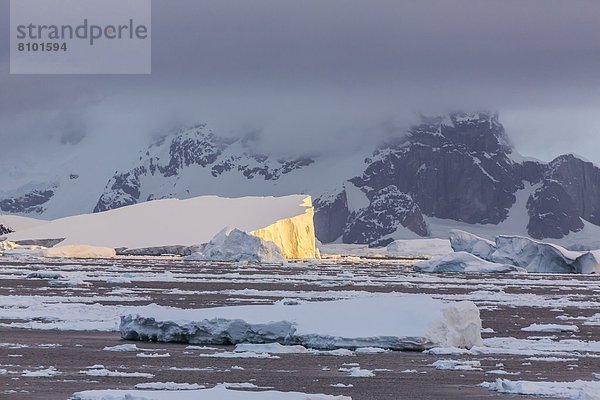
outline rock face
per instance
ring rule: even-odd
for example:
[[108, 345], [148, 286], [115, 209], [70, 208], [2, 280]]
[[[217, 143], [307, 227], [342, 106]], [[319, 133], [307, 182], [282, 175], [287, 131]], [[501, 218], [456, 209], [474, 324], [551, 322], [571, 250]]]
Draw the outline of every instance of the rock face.
[[5, 235], [9, 233], [12, 233], [13, 231], [12, 229], [8, 227], [3, 225], [4, 224], [0, 224], [0, 235]]
[[391, 238], [385, 239], [385, 236], [394, 232], [401, 226], [406, 228], [421, 236], [428, 236], [427, 227], [420, 209], [411, 196], [398, 190], [396, 186], [390, 185], [373, 194], [369, 206], [351, 214], [343, 236], [344, 243], [372, 243], [380, 246], [384, 246], [392, 242]]
[[48, 187], [50, 188], [38, 189], [38, 188], [29, 190], [23, 193], [18, 194], [13, 197], [0, 198], [0, 212], [27, 214], [41, 214], [45, 209], [45, 205], [54, 195], [54, 187]]
[[573, 199], [559, 182], [554, 180], [547, 179], [543, 181], [542, 186], [535, 191], [528, 200], [527, 205], [529, 217], [529, 222], [527, 228], [530, 235], [535, 238], [561, 238], [571, 232], [576, 232], [583, 229], [584, 225], [580, 217], [580, 214], [575, 205]]
[[421, 123], [410, 128], [404, 139], [383, 145], [368, 159], [363, 174], [349, 180], [365, 194], [371, 204], [360, 210], [349, 212], [344, 191], [339, 192], [336, 198], [315, 199], [317, 235], [324, 243], [341, 238], [346, 243], [368, 243], [372, 245], [382, 245], [389, 242], [397, 229], [403, 227], [420, 236], [427, 236], [430, 231], [427, 226], [429, 218], [449, 220], [470, 224], [499, 224], [506, 221], [517, 200], [516, 194], [528, 185], [537, 187], [524, 204], [529, 218], [525, 233], [536, 239], [552, 238], [559, 239], [584, 228], [584, 220], [600, 226], [600, 168], [573, 155], [561, 156], [549, 163], [525, 160], [515, 154], [497, 114], [479, 113], [453, 113], [443, 117], [423, 118]]

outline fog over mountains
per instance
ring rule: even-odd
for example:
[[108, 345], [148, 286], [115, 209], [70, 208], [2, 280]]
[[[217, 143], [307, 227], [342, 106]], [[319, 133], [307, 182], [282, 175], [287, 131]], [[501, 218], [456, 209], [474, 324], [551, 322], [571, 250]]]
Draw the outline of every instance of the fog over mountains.
[[444, 237], [450, 228], [463, 228], [491, 235], [500, 233], [528, 235], [538, 239], [555, 239], [585, 245], [596, 238], [586, 236], [600, 226], [600, 169], [578, 156], [567, 153], [547, 163], [521, 156], [514, 147], [497, 114], [486, 112], [460, 112], [436, 117], [425, 117], [402, 135], [383, 141], [341, 158], [333, 153], [285, 155], [262, 152], [256, 134], [239, 138], [222, 136], [203, 123], [167, 133], [148, 147], [130, 151], [129, 167], [119, 170], [101, 180], [80, 176], [76, 171], [90, 169], [89, 165], [71, 164], [72, 171], [55, 179], [29, 182], [11, 191], [0, 191], [0, 208], [2, 212], [45, 218], [51, 218], [89, 212], [99, 212], [161, 198], [185, 198], [209, 194], [233, 197], [257, 195], [311, 194], [315, 200], [317, 237], [324, 242], [365, 243], [376, 246], [385, 245], [394, 239], [431, 236]]

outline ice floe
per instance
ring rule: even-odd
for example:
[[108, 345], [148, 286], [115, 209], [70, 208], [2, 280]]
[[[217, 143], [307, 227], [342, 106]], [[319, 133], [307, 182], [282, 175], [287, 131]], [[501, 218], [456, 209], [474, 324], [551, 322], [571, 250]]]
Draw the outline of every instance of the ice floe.
[[169, 342], [187, 342], [191, 344], [266, 343], [276, 342], [286, 345], [297, 345], [324, 350], [341, 348], [378, 347], [396, 350], [420, 350], [436, 346], [471, 347], [481, 345], [481, 322], [478, 308], [470, 302], [444, 303], [425, 295], [378, 295], [374, 296], [326, 302], [307, 302], [294, 305], [277, 304], [269, 305], [222, 307], [191, 310], [162, 310], [158, 308], [146, 312], [122, 317], [120, 329], [122, 338], [130, 340], [147, 340]]
[[513, 381], [505, 379], [498, 379], [494, 382], [486, 382], [481, 385], [493, 391], [507, 394], [528, 395], [565, 398], [576, 400], [596, 400], [600, 399], [600, 381], [587, 381], [579, 380], [572, 382], [525, 381]]
[[353, 400], [349, 396], [336, 396], [321, 394], [308, 394], [296, 392], [264, 391], [242, 391], [227, 388], [225, 385], [219, 385], [213, 388], [206, 389], [178, 391], [116, 390], [93, 390], [80, 392], [73, 394], [72, 400], [126, 400], [130, 399], [141, 400], [213, 400], [217, 399], [222, 400]]

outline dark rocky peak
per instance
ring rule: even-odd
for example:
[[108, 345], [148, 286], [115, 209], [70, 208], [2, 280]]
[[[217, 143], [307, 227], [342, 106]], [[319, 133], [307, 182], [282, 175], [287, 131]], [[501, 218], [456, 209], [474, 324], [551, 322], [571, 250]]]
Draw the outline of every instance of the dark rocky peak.
[[498, 118], [498, 114], [493, 114], [486, 112], [478, 112], [472, 113], [457, 112], [442, 116], [431, 117], [422, 116], [420, 123], [413, 126], [408, 130], [406, 138], [399, 142], [400, 146], [417, 145], [444, 147], [456, 147], [465, 151], [486, 153], [490, 155], [505, 154], [512, 152], [512, 147], [503, 127]]
[[[220, 154], [230, 145], [236, 141], [234, 139], [218, 137], [203, 124], [197, 124], [188, 129], [184, 129], [174, 134], [169, 146], [169, 161], [167, 165], [158, 165], [158, 168], [165, 177], [174, 176], [181, 168], [193, 165], [199, 165], [204, 167], [215, 162]], [[159, 146], [163, 144], [165, 140], [161, 140]]]

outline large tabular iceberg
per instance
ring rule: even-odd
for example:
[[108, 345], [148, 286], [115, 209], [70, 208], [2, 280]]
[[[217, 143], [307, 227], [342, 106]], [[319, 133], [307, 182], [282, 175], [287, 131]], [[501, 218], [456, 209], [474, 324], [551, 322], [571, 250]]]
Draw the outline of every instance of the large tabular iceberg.
[[224, 198], [213, 196], [204, 196], [183, 200], [172, 199], [156, 200], [99, 213], [78, 215], [38, 224], [30, 224], [6, 236], [11, 241], [48, 239], [64, 239], [59, 245], [87, 245], [103, 247], [132, 249], [171, 246], [191, 246], [209, 242], [217, 233], [227, 226], [235, 228], [276, 244], [286, 258], [317, 258], [319, 254], [316, 245], [313, 221], [313, 210], [310, 196], [292, 195], [280, 197], [258, 197]]
[[379, 347], [396, 350], [421, 350], [437, 346], [467, 348], [483, 345], [480, 334], [481, 322], [478, 308], [471, 302], [444, 303], [427, 295], [380, 295], [376, 296], [326, 302], [282, 302], [272, 305], [263, 305], [223, 307], [189, 310], [149, 311], [143, 315], [127, 315], [122, 317], [120, 328], [123, 339], [133, 340], [192, 343], [197, 344], [277, 343], [329, 350], [341, 348]]

